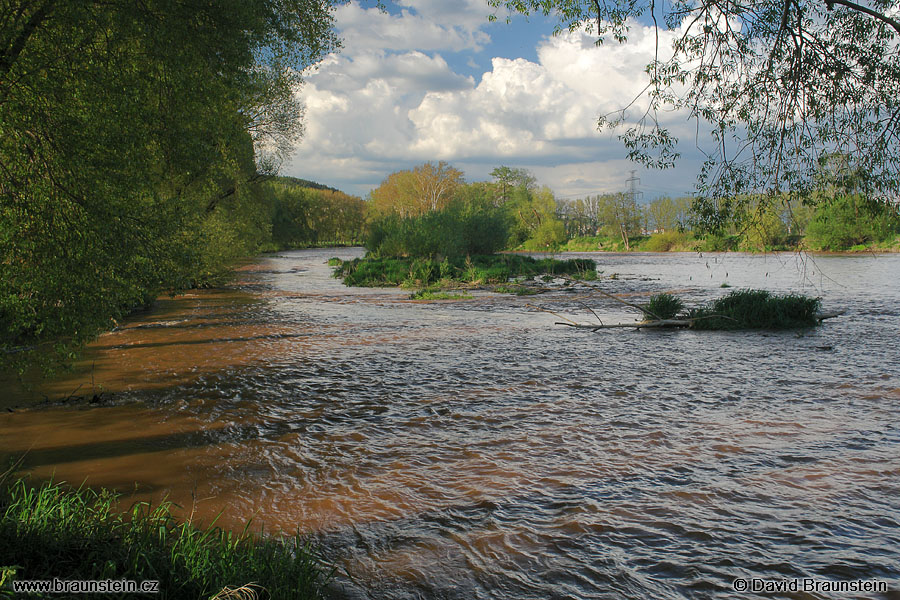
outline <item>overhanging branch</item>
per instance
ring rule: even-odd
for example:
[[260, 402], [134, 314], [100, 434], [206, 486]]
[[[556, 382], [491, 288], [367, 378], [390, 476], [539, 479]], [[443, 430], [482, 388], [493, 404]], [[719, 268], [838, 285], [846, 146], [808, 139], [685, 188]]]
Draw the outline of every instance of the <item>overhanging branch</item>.
[[834, 4], [842, 5], [854, 10], [867, 14], [891, 26], [896, 31], [900, 34], [900, 22], [882, 13], [867, 7], [848, 0], [825, 0], [828, 11], [833, 10]]

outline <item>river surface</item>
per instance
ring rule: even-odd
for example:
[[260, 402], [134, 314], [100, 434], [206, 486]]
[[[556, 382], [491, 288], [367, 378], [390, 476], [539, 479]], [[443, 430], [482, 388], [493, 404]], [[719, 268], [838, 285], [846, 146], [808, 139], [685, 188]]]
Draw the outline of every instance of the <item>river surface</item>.
[[736, 578], [888, 581], [891, 593], [793, 594], [793, 598], [898, 598], [900, 585], [900, 256], [831, 256], [711, 254], [570, 254], [596, 258], [602, 279], [595, 285], [634, 303], [661, 291], [676, 292], [691, 306], [728, 292], [721, 284], [822, 296], [824, 310], [846, 313], [810, 331], [738, 333], [612, 329], [595, 333], [555, 325], [561, 315], [582, 323], [635, 321], [636, 311], [584, 288], [523, 297], [476, 292], [468, 301], [410, 301], [409, 291], [343, 287], [324, 263], [330, 256], [359, 257], [361, 249], [293, 251], [261, 258], [243, 269], [233, 287], [168, 299], [93, 343], [76, 372], [33, 393], [98, 401], [0, 414], [0, 454], [23, 456], [21, 468], [38, 476], [135, 492], [136, 497], [169, 498], [205, 521], [224, 510], [220, 523], [236, 527], [248, 519], [266, 531], [311, 531], [338, 568], [334, 593], [350, 598], [437, 599], [738, 598]]

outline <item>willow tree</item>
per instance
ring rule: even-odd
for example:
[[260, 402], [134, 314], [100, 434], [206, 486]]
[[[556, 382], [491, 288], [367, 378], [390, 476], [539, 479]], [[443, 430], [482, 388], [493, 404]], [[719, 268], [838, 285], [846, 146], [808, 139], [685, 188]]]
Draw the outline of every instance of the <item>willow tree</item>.
[[617, 129], [631, 159], [651, 167], [672, 168], [679, 156], [673, 113], [695, 121], [702, 141], [708, 132], [711, 143], [701, 148], [707, 156], [699, 177], [696, 207], [704, 224], [715, 227], [746, 214], [748, 207], [740, 200], [752, 193], [766, 193], [771, 203], [788, 193], [807, 198], [829, 157], [836, 154], [848, 157], [855, 172], [865, 173], [864, 190], [871, 197], [895, 198], [900, 190], [900, 20], [896, 0], [751, 0], [747, 2], [712, 0], [486, 0], [495, 9], [505, 8], [513, 13], [555, 15], [558, 19], [557, 30], [585, 30], [598, 36], [598, 45], [610, 40], [626, 44], [631, 28], [642, 23], [655, 29], [657, 43], [646, 69], [649, 78], [642, 100], [623, 99], [623, 109], [600, 119], [599, 126]]
[[178, 289], [203, 276], [215, 251], [230, 251], [233, 241], [247, 237], [235, 229], [252, 221], [253, 180], [274, 169], [301, 133], [300, 108], [293, 93], [303, 71], [337, 45], [332, 30], [332, 3], [328, 0], [77, 0], [0, 0], [0, 353], [4, 356], [43, 341], [79, 340], [112, 323], [115, 318], [165, 288]]

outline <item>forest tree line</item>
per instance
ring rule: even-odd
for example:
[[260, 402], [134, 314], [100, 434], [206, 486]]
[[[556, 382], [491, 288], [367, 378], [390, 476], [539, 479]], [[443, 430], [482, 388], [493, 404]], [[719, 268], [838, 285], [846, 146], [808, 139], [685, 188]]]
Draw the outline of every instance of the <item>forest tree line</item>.
[[821, 187], [810, 196], [761, 194], [721, 199], [721, 203], [741, 206], [743, 211], [729, 224], [714, 231], [702, 226], [706, 222], [691, 197], [660, 197], [643, 204], [625, 192], [592, 195], [573, 200], [558, 199], [527, 170], [502, 166], [492, 170], [490, 181], [467, 183], [462, 172], [445, 163], [427, 163], [391, 174], [368, 196], [366, 232], [368, 250], [379, 256], [433, 256], [446, 254], [495, 252], [499, 250], [554, 251], [564, 250], [581, 251], [610, 250], [620, 251], [721, 250], [765, 251], [793, 249], [839, 251], [896, 246], [900, 225], [898, 205], [869, 199], [844, 179], [839, 186], [823, 177]]

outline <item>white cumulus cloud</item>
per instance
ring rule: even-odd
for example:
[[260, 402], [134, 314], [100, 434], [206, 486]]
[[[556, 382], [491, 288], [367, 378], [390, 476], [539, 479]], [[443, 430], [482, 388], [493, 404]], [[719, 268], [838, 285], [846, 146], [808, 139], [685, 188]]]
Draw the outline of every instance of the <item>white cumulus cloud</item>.
[[[390, 172], [429, 160], [445, 160], [466, 169], [470, 180], [486, 178], [492, 167], [503, 164], [530, 168], [561, 195], [621, 189], [629, 167], [623, 146], [611, 133], [596, 130], [598, 117], [624, 107], [640, 94], [649, 79], [643, 69], [653, 57], [656, 39], [652, 29], [635, 24], [628, 44], [607, 43], [597, 47], [595, 37], [579, 31], [535, 40], [537, 63], [523, 58], [491, 58], [491, 68], [476, 79], [456, 73], [444, 56], [473, 56], [489, 41], [483, 0], [449, 3], [442, 0], [399, 0], [400, 13], [389, 15], [351, 3], [339, 9], [338, 22], [346, 41], [343, 53], [329, 57], [318, 70], [310, 74], [301, 93], [306, 105], [307, 132], [287, 173], [314, 179], [361, 194], [378, 185]], [[661, 56], [669, 49], [672, 35], [660, 32]], [[689, 189], [690, 173], [679, 189]], [[667, 119], [683, 122], [683, 117], [669, 115]]]

